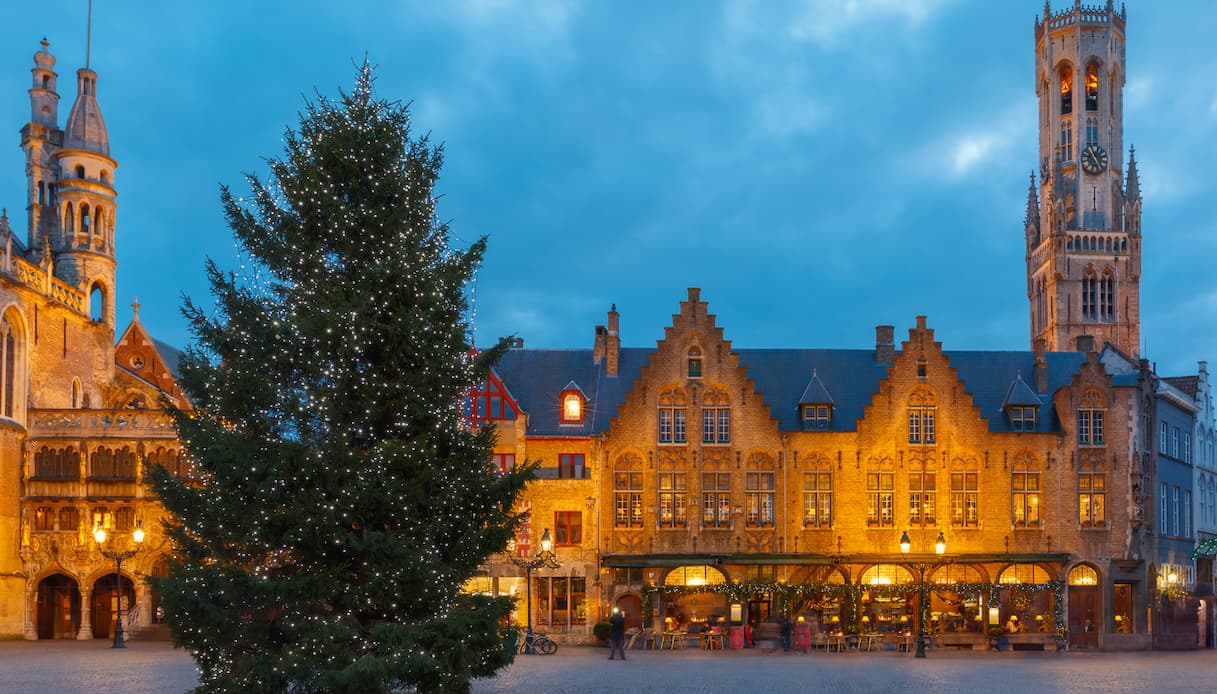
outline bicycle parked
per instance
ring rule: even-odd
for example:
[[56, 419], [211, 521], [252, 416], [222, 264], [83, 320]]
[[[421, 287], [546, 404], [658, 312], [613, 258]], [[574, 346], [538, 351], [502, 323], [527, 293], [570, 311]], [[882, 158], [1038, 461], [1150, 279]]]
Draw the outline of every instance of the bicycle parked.
[[536, 632], [525, 634], [525, 638], [521, 640], [517, 650], [521, 654], [535, 654], [550, 655], [556, 652], [558, 647], [557, 643], [548, 638], [547, 634]]

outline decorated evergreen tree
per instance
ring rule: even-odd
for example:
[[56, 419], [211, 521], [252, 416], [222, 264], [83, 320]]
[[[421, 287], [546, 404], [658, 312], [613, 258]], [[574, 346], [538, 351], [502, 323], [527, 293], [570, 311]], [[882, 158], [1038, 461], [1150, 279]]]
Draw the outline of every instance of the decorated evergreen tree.
[[448, 226], [436, 221], [434, 187], [442, 164], [442, 149], [409, 134], [408, 108], [374, 97], [372, 72], [365, 62], [351, 93], [309, 103], [296, 130], [288, 130], [284, 157], [269, 161], [270, 183], [249, 175], [252, 196], [241, 200], [222, 188], [222, 206], [244, 256], [243, 270], [234, 273], [206, 264], [217, 309], [205, 310], [187, 298], [184, 310], [196, 340], [180, 363], [181, 377], [196, 409], [173, 412], [181, 438], [198, 472], [197, 481], [183, 485], [158, 468], [151, 475], [170, 517], [167, 528], [178, 550], [160, 587], [175, 642], [196, 654], [203, 692], [465, 691], [471, 677], [490, 675], [511, 660], [514, 635], [504, 625], [511, 607], [506, 599], [460, 594], [460, 588], [490, 554], [504, 549], [518, 523], [511, 506], [532, 470], [498, 476], [489, 469], [494, 431], [463, 426], [463, 397], [501, 354], [505, 343], [475, 355], [468, 344], [466, 284], [484, 256], [484, 237], [462, 252], [450, 247]]

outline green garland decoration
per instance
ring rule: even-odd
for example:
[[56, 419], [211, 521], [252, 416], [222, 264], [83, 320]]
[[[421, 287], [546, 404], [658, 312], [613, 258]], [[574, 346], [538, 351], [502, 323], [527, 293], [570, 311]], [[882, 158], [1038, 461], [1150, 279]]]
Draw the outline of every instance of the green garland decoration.
[[1217, 537], [1206, 539], [1199, 543], [1192, 553], [1191, 557], [1193, 561], [1198, 559], [1203, 556], [1207, 556], [1217, 554]]

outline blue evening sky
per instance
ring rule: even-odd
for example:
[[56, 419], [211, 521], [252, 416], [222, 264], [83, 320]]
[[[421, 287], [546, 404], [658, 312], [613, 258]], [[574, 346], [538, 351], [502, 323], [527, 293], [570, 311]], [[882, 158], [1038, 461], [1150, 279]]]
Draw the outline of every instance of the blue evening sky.
[[[440, 210], [462, 244], [487, 233], [491, 246], [475, 288], [477, 342], [514, 332], [535, 347], [591, 347], [594, 328], [617, 303], [624, 345], [653, 346], [690, 286], [697, 286], [737, 347], [871, 347], [876, 324], [895, 324], [899, 341], [922, 313], [948, 349], [1029, 349], [1023, 223], [1029, 173], [1038, 167], [1032, 24], [1043, 2], [939, 0], [674, 1], [484, 0], [421, 1], [313, 0], [176, 2], [95, 0], [92, 63], [118, 169], [119, 324], [125, 326], [138, 295], [142, 320], [155, 336], [182, 347], [191, 339], [180, 313], [181, 292], [208, 301], [202, 258], [233, 268], [237, 257], [217, 201], [220, 182], [244, 192], [243, 171], [264, 171], [262, 158], [281, 154], [284, 127], [295, 123], [305, 98], [349, 86], [365, 52], [378, 67], [378, 94], [412, 103], [413, 125], [447, 147]], [[1146, 355], [1166, 374], [1194, 373], [1196, 361], [1217, 357], [1217, 51], [1217, 2], [1129, 2], [1125, 142], [1136, 146], [1144, 196], [1142, 316]], [[45, 34], [58, 61], [61, 125], [75, 95], [75, 71], [85, 59], [85, 0], [7, 3], [0, 14], [0, 117], [10, 137], [0, 164], [0, 200], [24, 239], [24, 174], [17, 130], [27, 121], [31, 58]]]

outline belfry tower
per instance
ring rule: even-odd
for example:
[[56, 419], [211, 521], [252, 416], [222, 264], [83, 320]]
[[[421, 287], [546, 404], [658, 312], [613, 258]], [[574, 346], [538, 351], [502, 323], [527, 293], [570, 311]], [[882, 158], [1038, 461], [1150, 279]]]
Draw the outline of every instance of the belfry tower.
[[1039, 103], [1039, 186], [1033, 173], [1026, 212], [1027, 278], [1032, 345], [1043, 338], [1049, 351], [1072, 351], [1079, 335], [1093, 335], [1098, 345], [1109, 342], [1130, 356], [1138, 355], [1140, 335], [1141, 203], [1134, 152], [1130, 149], [1126, 177], [1123, 162], [1123, 126], [1122, 91], [1125, 81], [1125, 11], [1108, 0], [1105, 7], [1084, 7], [1076, 0], [1071, 8], [1053, 13], [1049, 1], [1034, 26], [1036, 91]]
[[77, 71], [77, 94], [63, 129], [58, 126], [57, 72], [45, 38], [34, 58], [33, 83], [30, 89], [31, 120], [21, 131], [21, 145], [26, 154], [28, 229], [28, 252], [32, 261], [48, 253], [53, 262], [54, 275], [90, 295], [94, 319], [114, 329], [116, 262], [114, 232], [117, 194], [113, 183], [117, 162], [109, 156], [109, 138], [96, 97], [97, 73], [86, 67]]

